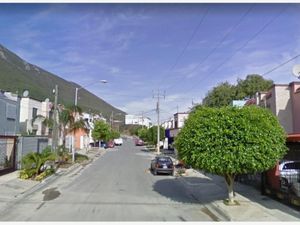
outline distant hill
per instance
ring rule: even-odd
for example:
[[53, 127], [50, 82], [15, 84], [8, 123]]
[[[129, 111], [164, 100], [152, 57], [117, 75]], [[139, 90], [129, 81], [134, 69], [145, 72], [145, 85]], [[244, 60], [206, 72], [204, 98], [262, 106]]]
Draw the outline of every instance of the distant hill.
[[[74, 104], [75, 87], [81, 88], [77, 83], [67, 81], [35, 65], [29, 63], [24, 60], [0, 44], [0, 89], [13, 92], [14, 93], [22, 94], [24, 89], [29, 90], [29, 96], [38, 100], [43, 101], [47, 98], [54, 102], [54, 96], [52, 92], [57, 83], [59, 90], [58, 103], [66, 105], [70, 105]], [[78, 104], [84, 111], [101, 112], [108, 120], [113, 111], [114, 115], [121, 114], [123, 116], [117, 116], [113, 119], [120, 119], [124, 122], [124, 116], [126, 113], [114, 107], [100, 98], [85, 89], [80, 89], [80, 100], [78, 100]]]

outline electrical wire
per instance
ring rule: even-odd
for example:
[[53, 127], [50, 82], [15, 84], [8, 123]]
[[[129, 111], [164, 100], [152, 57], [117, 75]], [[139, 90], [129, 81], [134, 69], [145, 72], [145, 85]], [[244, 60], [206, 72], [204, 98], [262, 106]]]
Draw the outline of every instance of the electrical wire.
[[262, 76], [264, 76], [274, 71], [288, 63], [292, 61], [300, 56], [300, 54], [297, 55], [282, 63], [268, 71], [262, 74]]
[[[249, 42], [256, 38], [259, 34], [260, 34], [271, 24], [281, 15], [283, 14], [283, 12], [289, 7], [286, 7], [279, 12], [279, 13], [274, 16], [260, 29], [240, 47], [235, 51], [234, 52], [232, 55], [227, 58], [220, 64], [216, 67], [209, 73], [211, 74], [217, 71], [218, 70], [225, 64], [234, 56], [241, 50], [247, 46]], [[189, 90], [189, 92], [199, 85], [197, 81]], [[200, 82], [204, 81], [206, 79], [212, 76], [207, 76], [205, 77], [199, 81]]]
[[[171, 72], [177, 65], [181, 57], [183, 56], [191, 42], [195, 36], [203, 22], [208, 13], [209, 9], [209, 7], [207, 7], [206, 11], [204, 13], [199, 22], [195, 28], [191, 36], [187, 42], [185, 46], [181, 52], [177, 57], [174, 64], [171, 66], [167, 73], [167, 74], [171, 73]], [[164, 76], [161, 82], [162, 84], [168, 76]]]
[[[187, 76], [191, 74], [198, 69], [200, 65], [201, 65], [217, 50], [223, 43], [228, 37], [243, 21], [250, 12], [254, 7], [256, 5], [252, 4], [248, 9], [240, 18], [236, 24], [232, 26], [230, 30], [226, 33], [225, 34], [214, 47], [215, 48], [212, 48], [210, 52], [203, 58], [201, 62], [196, 65], [187, 75]], [[168, 90], [176, 85], [173, 85], [167, 88]]]

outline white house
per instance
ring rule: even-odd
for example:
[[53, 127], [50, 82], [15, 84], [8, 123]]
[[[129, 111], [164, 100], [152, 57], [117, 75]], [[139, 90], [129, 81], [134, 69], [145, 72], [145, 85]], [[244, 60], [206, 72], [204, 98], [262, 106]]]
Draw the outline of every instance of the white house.
[[151, 119], [147, 117], [134, 115], [126, 115], [125, 118], [125, 124], [128, 125], [143, 125], [149, 128], [149, 127], [153, 125], [152, 124]]
[[20, 103], [20, 128], [21, 132], [31, 133], [37, 135], [48, 135], [49, 133], [49, 129], [42, 124], [44, 118], [49, 118], [52, 105], [52, 104], [47, 98], [46, 100], [42, 102], [28, 97], [22, 97]]

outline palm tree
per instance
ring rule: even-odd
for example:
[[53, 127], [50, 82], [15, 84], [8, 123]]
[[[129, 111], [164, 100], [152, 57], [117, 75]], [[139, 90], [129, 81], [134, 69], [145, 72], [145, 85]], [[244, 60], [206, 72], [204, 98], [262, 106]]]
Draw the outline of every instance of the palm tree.
[[[72, 133], [75, 138], [75, 132], [81, 129], [87, 130], [87, 127], [85, 121], [78, 116], [82, 115], [82, 109], [78, 106], [73, 105], [71, 106], [64, 108], [60, 114], [60, 122], [63, 134], [63, 144], [65, 147], [65, 140], [68, 133]], [[74, 146], [72, 146], [72, 160], [74, 163], [75, 159], [75, 155]]]

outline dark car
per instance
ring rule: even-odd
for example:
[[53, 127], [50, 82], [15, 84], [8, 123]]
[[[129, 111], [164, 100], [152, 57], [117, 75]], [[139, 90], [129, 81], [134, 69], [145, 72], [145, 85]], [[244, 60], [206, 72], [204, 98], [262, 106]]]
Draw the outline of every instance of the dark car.
[[157, 175], [159, 173], [166, 173], [172, 175], [174, 174], [174, 167], [173, 162], [171, 158], [167, 156], [156, 156], [155, 159], [151, 160], [151, 163], [150, 168], [154, 175]]

